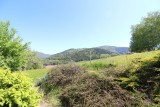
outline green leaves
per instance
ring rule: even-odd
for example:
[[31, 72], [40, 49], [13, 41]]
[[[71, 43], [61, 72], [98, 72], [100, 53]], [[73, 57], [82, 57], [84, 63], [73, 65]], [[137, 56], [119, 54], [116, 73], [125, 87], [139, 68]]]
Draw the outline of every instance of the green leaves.
[[24, 75], [20, 73], [11, 73], [10, 71], [6, 71], [2, 69], [0, 69], [0, 106], [3, 107], [7, 106], [12, 107], [37, 107], [39, 103], [41, 98], [41, 94], [37, 93], [38, 89], [33, 87], [33, 84], [31, 84], [31, 80]]
[[8, 67], [13, 71], [19, 70], [26, 64], [27, 60], [26, 61], [27, 54], [26, 54], [28, 50], [28, 45], [26, 44], [22, 44], [22, 40], [21, 38], [16, 36], [16, 30], [14, 28], [10, 28], [10, 23], [8, 22], [0, 22], [0, 56], [2, 61], [0, 61], [0, 67], [4, 67], [4, 66]]
[[[126, 71], [121, 74], [118, 80], [118, 84], [122, 87], [133, 92], [137, 92], [144, 93], [146, 98], [150, 99], [153, 102], [151, 103], [159, 104], [160, 102], [160, 69], [160, 55], [158, 54], [157, 56], [150, 59], [138, 60], [132, 64], [134, 68], [133, 70], [132, 68]], [[136, 70], [135, 68], [134, 66], [136, 66]], [[138, 68], [137, 66], [138, 64]]]
[[132, 26], [132, 28], [130, 29], [132, 29], [131, 33], [132, 35], [130, 44], [130, 48], [132, 52], [136, 52], [149, 51], [156, 49], [159, 49], [160, 47], [159, 48], [160, 40], [160, 12], [156, 11], [158, 12], [155, 12], [149, 13], [147, 17], [143, 18], [143, 19], [140, 24], [138, 24], [134, 26]]

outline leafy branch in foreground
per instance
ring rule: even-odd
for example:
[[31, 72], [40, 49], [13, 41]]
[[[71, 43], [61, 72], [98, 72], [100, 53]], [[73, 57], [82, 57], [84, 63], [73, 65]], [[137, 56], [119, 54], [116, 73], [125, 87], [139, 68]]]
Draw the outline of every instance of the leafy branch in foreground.
[[40, 102], [41, 98], [42, 95], [38, 93], [38, 92], [37, 88], [33, 87], [33, 83], [32, 85], [31, 80], [22, 74], [20, 73], [12, 73], [9, 71], [5, 71], [7, 70], [0, 69], [0, 107], [37, 107]]

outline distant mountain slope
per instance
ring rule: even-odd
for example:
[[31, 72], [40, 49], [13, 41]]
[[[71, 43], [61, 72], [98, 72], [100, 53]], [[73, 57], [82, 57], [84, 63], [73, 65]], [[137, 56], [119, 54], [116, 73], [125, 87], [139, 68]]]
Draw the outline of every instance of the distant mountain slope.
[[100, 47], [96, 47], [98, 48], [107, 50], [111, 52], [113, 52], [119, 54], [125, 54], [129, 52], [129, 48], [127, 47], [123, 47], [109, 46], [98, 46]]
[[50, 54], [46, 54], [41, 52], [35, 52], [42, 58], [47, 58], [51, 56]]
[[77, 62], [79, 61], [90, 60], [90, 56], [92, 60], [93, 59], [98, 59], [102, 56], [100, 55], [114, 55], [118, 54], [107, 50], [106, 50], [98, 48], [84, 48], [80, 49], [72, 49], [66, 50], [60, 53], [55, 54], [49, 57], [48, 59], [53, 60], [58, 60], [73, 61]]

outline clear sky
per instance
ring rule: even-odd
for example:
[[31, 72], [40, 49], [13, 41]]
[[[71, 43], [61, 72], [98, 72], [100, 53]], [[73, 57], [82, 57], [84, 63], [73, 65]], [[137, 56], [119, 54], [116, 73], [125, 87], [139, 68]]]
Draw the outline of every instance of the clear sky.
[[11, 22], [11, 26], [17, 29], [18, 33], [16, 34], [21, 37], [26, 42], [31, 42], [30, 48], [34, 50], [46, 53], [52, 54], [71, 48], [86, 48], [100, 46], [104, 45], [121, 46], [129, 46], [131, 36], [130, 32], [131, 25], [134, 25], [140, 22], [143, 16], [146, 16], [148, 12], [156, 11], [160, 11], [160, 0], [0, 0], [0, 20], [5, 21], [9, 20]]

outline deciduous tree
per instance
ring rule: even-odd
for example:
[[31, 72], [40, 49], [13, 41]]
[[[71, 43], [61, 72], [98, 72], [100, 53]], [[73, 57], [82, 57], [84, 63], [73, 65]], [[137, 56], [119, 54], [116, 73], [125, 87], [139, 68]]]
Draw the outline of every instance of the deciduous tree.
[[0, 22], [0, 57], [2, 58], [0, 58], [4, 64], [0, 64], [0, 66], [5, 65], [11, 69], [11, 71], [14, 71], [19, 70], [24, 66], [27, 61], [27, 57], [26, 57], [27, 55], [26, 54], [28, 50], [28, 43], [23, 44], [21, 38], [16, 36], [16, 30], [14, 28], [10, 28], [10, 23], [8, 22]]
[[160, 47], [160, 12], [156, 11], [158, 12], [155, 12], [149, 13], [147, 17], [144, 17], [140, 23], [141, 24], [138, 24], [134, 26], [132, 26], [131, 30], [132, 29], [131, 33], [132, 35], [130, 44], [130, 48], [132, 52], [136, 52], [149, 51], [156, 49], [159, 49]]

